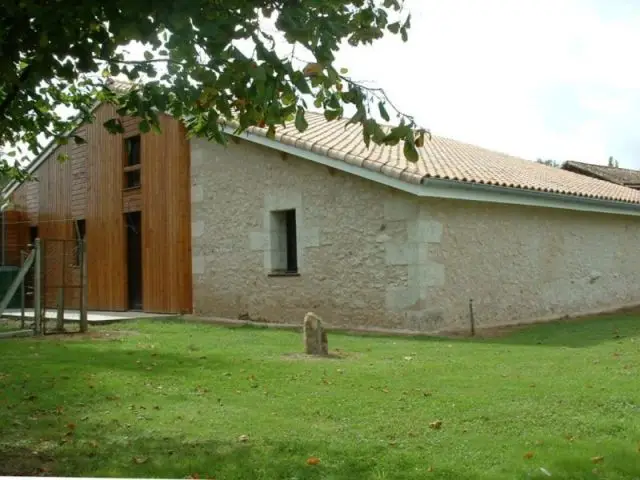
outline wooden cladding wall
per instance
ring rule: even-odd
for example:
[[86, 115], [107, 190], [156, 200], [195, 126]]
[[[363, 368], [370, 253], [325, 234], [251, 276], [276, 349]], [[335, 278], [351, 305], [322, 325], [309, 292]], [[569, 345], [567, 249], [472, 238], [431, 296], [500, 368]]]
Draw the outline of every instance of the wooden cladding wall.
[[168, 312], [177, 313], [190, 312], [192, 308], [190, 182], [190, 146], [183, 126], [169, 117], [162, 117], [162, 135], [149, 133], [142, 137], [142, 168], [141, 172], [142, 186], [143, 299], [144, 309], [150, 312]]
[[[77, 153], [72, 145], [58, 147], [41, 166], [38, 170], [38, 198], [45, 201], [39, 201], [38, 224], [38, 236], [42, 239], [43, 255], [44, 299], [46, 307], [54, 307], [57, 301], [59, 288], [63, 286], [78, 286], [80, 282], [79, 269], [73, 266], [73, 257], [74, 222], [72, 213], [73, 183], [73, 171], [76, 164]], [[66, 288], [64, 298], [65, 304], [70, 307], [78, 307], [80, 297], [78, 288]], [[59, 154], [69, 155], [69, 160], [62, 163], [58, 161]]]
[[4, 264], [9, 265], [17, 266], [21, 265], [20, 251], [25, 250], [29, 242], [29, 225], [26, 213], [16, 210], [9, 210], [4, 212], [4, 219], [6, 231], [5, 237]]
[[123, 183], [122, 170], [124, 150], [123, 145], [123, 136], [119, 134], [111, 134], [103, 127], [103, 123], [116, 115], [114, 107], [108, 105], [104, 105], [96, 111], [94, 124], [89, 127], [87, 136], [88, 150], [88, 184], [86, 224], [86, 234], [88, 253], [88, 308], [103, 310], [126, 310], [128, 306], [126, 293], [127, 289], [126, 248], [124, 224], [122, 209], [122, 193]]
[[[141, 188], [124, 190], [124, 138], [139, 134], [137, 118], [121, 118], [125, 133], [113, 135], [107, 132], [102, 123], [116, 115], [114, 107], [103, 105], [96, 110], [94, 124], [81, 127], [75, 133], [86, 140], [86, 144], [60, 146], [35, 172], [38, 182], [26, 182], [15, 191], [13, 199], [17, 210], [39, 229], [38, 235], [43, 239], [70, 240], [74, 238], [74, 219], [85, 219], [88, 269], [88, 308], [98, 310], [128, 310], [126, 238], [124, 212], [140, 211], [142, 219], [142, 278], [143, 310], [150, 312], [176, 313], [190, 312], [192, 308], [190, 182], [190, 150], [184, 127], [172, 118], [162, 115], [162, 134], [146, 133], [141, 135]], [[61, 152], [68, 154], [71, 160], [61, 163], [56, 160]], [[48, 255], [57, 253], [52, 245]], [[77, 274], [78, 268], [64, 270]], [[64, 300], [75, 302], [75, 297]], [[52, 299], [48, 293], [47, 304]]]
[[29, 222], [30, 225], [34, 226], [38, 224], [39, 201], [39, 187], [37, 181], [30, 181], [23, 184], [14, 192], [12, 200], [15, 205], [15, 210], [21, 211], [25, 216], [25, 220]]

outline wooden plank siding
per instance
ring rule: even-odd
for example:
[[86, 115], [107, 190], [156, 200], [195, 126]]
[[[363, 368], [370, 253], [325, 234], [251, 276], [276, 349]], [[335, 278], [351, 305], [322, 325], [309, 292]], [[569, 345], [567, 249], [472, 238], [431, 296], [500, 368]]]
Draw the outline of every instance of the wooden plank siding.
[[[95, 123], [78, 128], [76, 134], [86, 139], [86, 144], [59, 146], [36, 171], [37, 182], [28, 182], [20, 186], [13, 195], [14, 211], [33, 225], [37, 225], [40, 239], [74, 239], [75, 219], [85, 219], [88, 269], [88, 306], [91, 310], [128, 310], [126, 238], [124, 212], [141, 211], [142, 220], [143, 310], [150, 312], [175, 313], [190, 312], [192, 308], [190, 190], [190, 147], [184, 128], [178, 121], [162, 115], [162, 134], [148, 133], [141, 135], [141, 188], [124, 190], [124, 138], [139, 134], [137, 119], [122, 117], [125, 134], [109, 134], [102, 124], [117, 114], [112, 106], [104, 105], [95, 110]], [[58, 154], [63, 152], [70, 156], [70, 161], [61, 163], [57, 161]], [[78, 268], [68, 268], [69, 275], [79, 275]], [[78, 299], [69, 297], [64, 300], [75, 304]], [[48, 255], [62, 254], [53, 250]], [[47, 304], [52, 299], [47, 294]]]
[[29, 225], [26, 213], [18, 210], [9, 210], [4, 213], [4, 220], [6, 229], [5, 240], [4, 265], [21, 266], [20, 250], [25, 250], [29, 242]]
[[[73, 238], [73, 222], [71, 210], [72, 161], [58, 162], [58, 154], [72, 155], [72, 145], [66, 145], [58, 148], [38, 170], [38, 178], [39, 198], [48, 200], [39, 203], [38, 222], [38, 233], [43, 242], [44, 301], [46, 307], [55, 307], [57, 299], [58, 288], [64, 285], [73, 284], [72, 253], [70, 249]], [[73, 291], [69, 289], [65, 293], [65, 304], [71, 305], [74, 300], [78, 301], [79, 295], [74, 299]], [[80, 278], [76, 274], [76, 284]]]
[[168, 117], [162, 117], [162, 135], [150, 133], [143, 136], [141, 148], [142, 154], [141, 165], [142, 190], [143, 294], [144, 309], [151, 312], [190, 312], [192, 307], [190, 181], [190, 148], [184, 127]]

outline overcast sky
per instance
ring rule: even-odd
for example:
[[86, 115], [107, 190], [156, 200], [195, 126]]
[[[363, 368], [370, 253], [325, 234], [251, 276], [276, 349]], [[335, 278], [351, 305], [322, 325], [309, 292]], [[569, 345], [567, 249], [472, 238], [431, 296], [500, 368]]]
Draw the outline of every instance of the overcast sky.
[[545, 158], [605, 163], [610, 154], [619, 160], [621, 166], [640, 168], [640, 64], [638, 57], [640, 46], [640, 0], [405, 0], [413, 18], [409, 41], [405, 44], [395, 37], [376, 42], [373, 47], [342, 50], [338, 64], [347, 66], [353, 78], [373, 81], [386, 90], [395, 103], [434, 133], [531, 159]]

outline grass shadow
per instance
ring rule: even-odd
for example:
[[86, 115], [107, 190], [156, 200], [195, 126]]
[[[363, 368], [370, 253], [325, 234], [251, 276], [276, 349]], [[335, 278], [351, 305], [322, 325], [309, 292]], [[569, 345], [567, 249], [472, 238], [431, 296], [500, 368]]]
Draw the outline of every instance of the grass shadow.
[[[263, 438], [255, 443], [251, 440], [243, 442], [236, 439], [225, 441], [171, 437], [159, 438], [135, 433], [118, 440], [96, 442], [79, 436], [68, 437], [65, 443], [37, 452], [20, 447], [0, 445], [0, 475], [15, 476], [49, 475], [64, 476], [139, 478], [208, 478], [241, 479], [329, 479], [341, 480], [364, 479], [416, 479], [431, 478], [447, 480], [487, 480], [492, 477], [459, 472], [450, 466], [432, 466], [428, 463], [416, 464], [415, 459], [405, 457], [401, 451], [391, 454], [383, 448], [373, 454], [370, 449], [363, 454], [356, 445], [349, 449], [331, 447], [331, 442], [310, 442], [298, 438], [288, 441]], [[111, 425], [95, 425], [105, 432], [109, 432]], [[383, 465], [376, 461], [376, 457], [386, 457]], [[312, 457], [319, 459], [317, 464], [307, 462]]]

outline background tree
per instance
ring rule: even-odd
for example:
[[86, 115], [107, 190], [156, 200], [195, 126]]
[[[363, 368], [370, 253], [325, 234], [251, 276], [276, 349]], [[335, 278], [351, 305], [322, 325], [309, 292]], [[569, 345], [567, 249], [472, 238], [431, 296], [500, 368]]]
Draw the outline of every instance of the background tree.
[[[346, 70], [335, 65], [335, 55], [341, 45], [367, 45], [387, 34], [398, 35], [406, 42], [411, 18], [403, 9], [403, 0], [191, 0], [187, 1], [97, 0], [5, 0], [0, 11], [0, 145], [25, 145], [20, 154], [41, 152], [43, 137], [55, 138], [58, 143], [81, 142], [85, 139], [68, 136], [74, 115], [82, 123], [93, 121], [92, 109], [98, 101], [115, 105], [119, 115], [139, 116], [141, 132], [159, 128], [158, 114], [163, 112], [185, 120], [189, 133], [225, 143], [220, 123], [233, 121], [238, 133], [250, 126], [264, 127], [270, 137], [287, 121], [292, 121], [300, 132], [307, 128], [305, 112], [311, 104], [323, 111], [328, 121], [342, 116], [349, 105], [351, 121], [362, 126], [363, 142], [391, 145], [404, 141], [404, 155], [413, 162], [419, 158], [416, 148], [422, 145], [427, 131], [417, 128], [413, 118], [396, 110], [382, 89], [370, 88], [352, 80]], [[15, 177], [21, 173], [5, 155], [0, 164], [0, 172]], [[115, 76], [138, 84], [123, 92], [108, 81]], [[397, 117], [393, 128], [382, 128], [375, 118], [391, 121], [389, 111]], [[112, 132], [123, 131], [116, 117], [104, 124]], [[127, 55], [126, 45], [138, 45], [139, 57]], [[276, 46], [284, 44], [292, 47], [287, 55], [278, 54]], [[15, 148], [8, 153], [15, 158]]]
[[544, 160], [540, 158], [539, 158], [535, 161], [538, 163], [553, 167], [560, 168], [562, 165], [562, 163], [554, 160], [552, 159], [548, 159]]
[[619, 168], [619, 164], [618, 160], [614, 159], [614, 157], [610, 156], [608, 159], [608, 166], [611, 167]]

